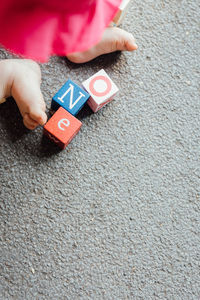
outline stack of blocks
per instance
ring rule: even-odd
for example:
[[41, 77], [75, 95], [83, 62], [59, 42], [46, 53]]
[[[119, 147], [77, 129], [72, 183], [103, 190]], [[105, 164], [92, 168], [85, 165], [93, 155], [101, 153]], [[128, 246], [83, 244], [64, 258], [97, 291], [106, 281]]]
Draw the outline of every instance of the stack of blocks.
[[91, 109], [96, 112], [109, 102], [111, 101], [118, 91], [117, 87], [105, 71], [103, 69], [98, 72], [82, 83], [82, 88], [69, 79], [52, 98], [51, 109], [55, 112], [48, 122], [44, 125], [44, 134], [47, 136], [59, 146], [63, 149], [68, 145], [78, 132], [83, 124], [75, 117], [77, 114], [85, 104], [87, 102]]

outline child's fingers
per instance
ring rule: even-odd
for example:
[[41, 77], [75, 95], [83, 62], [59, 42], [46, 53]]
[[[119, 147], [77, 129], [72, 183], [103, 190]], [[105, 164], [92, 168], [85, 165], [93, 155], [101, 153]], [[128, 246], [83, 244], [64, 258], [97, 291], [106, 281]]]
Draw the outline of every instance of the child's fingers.
[[24, 117], [23, 118], [24, 125], [29, 129], [31, 129], [31, 130], [36, 128], [38, 125], [38, 123], [36, 121], [32, 120], [28, 114], [29, 113], [25, 113]]
[[38, 124], [43, 125], [45, 124], [47, 120], [47, 116], [44, 110], [35, 106], [34, 106], [30, 108], [30, 117], [38, 123]]

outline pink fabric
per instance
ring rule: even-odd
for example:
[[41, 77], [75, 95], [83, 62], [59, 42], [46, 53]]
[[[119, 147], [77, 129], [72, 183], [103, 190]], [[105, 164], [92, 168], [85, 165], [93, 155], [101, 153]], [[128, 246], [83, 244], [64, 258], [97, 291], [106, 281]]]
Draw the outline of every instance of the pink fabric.
[[99, 41], [105, 29], [113, 18], [122, 0], [0, 0], [0, 44], [5, 48], [17, 54], [43, 62], [47, 61], [50, 55], [58, 55], [63, 56], [73, 52], [83, 51], [88, 49]]

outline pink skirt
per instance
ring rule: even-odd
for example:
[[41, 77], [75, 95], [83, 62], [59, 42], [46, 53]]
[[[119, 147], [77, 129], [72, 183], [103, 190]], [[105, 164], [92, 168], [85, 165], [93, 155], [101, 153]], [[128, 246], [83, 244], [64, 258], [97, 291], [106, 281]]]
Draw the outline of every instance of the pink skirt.
[[74, 52], [85, 51], [97, 43], [100, 39], [105, 29], [109, 24], [117, 12], [121, 0], [0, 0], [0, 45], [14, 53], [21, 56], [34, 59], [43, 62], [47, 61], [50, 56], [55, 55], [64, 56]]

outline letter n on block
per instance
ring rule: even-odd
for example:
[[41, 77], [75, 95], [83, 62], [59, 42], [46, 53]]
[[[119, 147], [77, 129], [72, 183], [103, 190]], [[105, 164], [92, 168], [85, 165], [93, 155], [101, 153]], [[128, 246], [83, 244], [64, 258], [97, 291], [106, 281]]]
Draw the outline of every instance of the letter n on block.
[[60, 107], [49, 120], [45, 125], [44, 128], [44, 134], [61, 148], [63, 149], [68, 145], [78, 132], [80, 129], [82, 125], [82, 123], [68, 112], [64, 109]]
[[96, 112], [113, 99], [116, 94], [119, 90], [118, 88], [111, 79], [106, 72], [102, 69], [91, 77], [82, 83], [82, 84], [85, 89], [91, 96], [89, 99], [87, 103], [91, 108], [94, 112]]
[[88, 93], [79, 86], [69, 79], [59, 90], [53, 97], [52, 99], [51, 108], [55, 112], [60, 106], [67, 110], [68, 112], [74, 116], [79, 112], [89, 98], [90, 96]]

